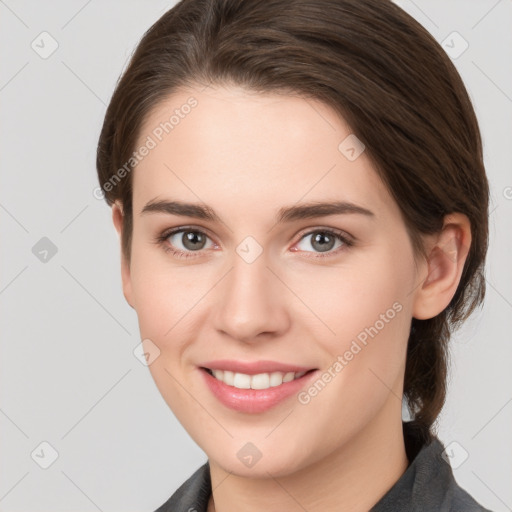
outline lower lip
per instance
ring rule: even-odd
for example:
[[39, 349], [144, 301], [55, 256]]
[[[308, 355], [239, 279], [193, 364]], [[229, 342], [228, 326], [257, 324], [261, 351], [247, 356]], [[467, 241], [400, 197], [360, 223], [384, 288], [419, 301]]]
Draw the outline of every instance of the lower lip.
[[300, 391], [318, 371], [311, 371], [301, 377], [274, 387], [262, 390], [248, 389], [241, 389], [228, 385], [212, 376], [204, 369], [200, 367], [200, 371], [203, 375], [207, 385], [220, 402], [226, 406], [239, 412], [252, 413], [260, 413], [268, 410]]

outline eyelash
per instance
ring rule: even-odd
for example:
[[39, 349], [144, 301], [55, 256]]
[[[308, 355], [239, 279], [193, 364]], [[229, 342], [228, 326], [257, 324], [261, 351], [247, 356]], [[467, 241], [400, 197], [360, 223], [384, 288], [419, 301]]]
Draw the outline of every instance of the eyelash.
[[[166, 253], [170, 253], [175, 257], [185, 259], [195, 257], [194, 253], [199, 253], [202, 251], [185, 251], [174, 249], [167, 243], [169, 237], [177, 233], [190, 231], [189, 232], [199, 233], [209, 238], [210, 238], [205, 232], [196, 228], [187, 226], [169, 230], [163, 232], [155, 238], [155, 243], [161, 246]], [[322, 258], [331, 257], [340, 253], [341, 252], [354, 245], [353, 241], [341, 231], [332, 228], [326, 229], [320, 228], [316, 228], [305, 233], [300, 237], [298, 243], [304, 238], [315, 233], [320, 233], [332, 235], [344, 244], [344, 245], [333, 251], [328, 251], [324, 254], [320, 253], [316, 256], [309, 256], [307, 257]]]

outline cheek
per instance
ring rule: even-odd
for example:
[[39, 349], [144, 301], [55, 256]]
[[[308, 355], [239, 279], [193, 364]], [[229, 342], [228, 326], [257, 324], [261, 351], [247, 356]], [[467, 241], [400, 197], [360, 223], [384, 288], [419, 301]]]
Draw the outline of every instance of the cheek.
[[132, 251], [132, 258], [130, 272], [132, 293], [142, 336], [157, 340], [160, 344], [170, 329], [172, 328], [178, 313], [179, 304], [182, 304], [188, 292], [188, 288], [184, 288], [176, 277], [177, 273], [171, 270], [169, 265], [165, 265], [166, 254], [163, 249], [159, 249], [154, 246], [147, 247], [141, 236], [134, 236]]
[[[182, 363], [184, 353], [192, 340], [197, 337], [197, 326], [201, 324], [197, 317], [200, 307], [199, 300], [205, 293], [205, 281], [185, 267], [170, 269], [170, 265], [164, 265], [151, 255], [137, 254], [132, 260], [131, 278], [141, 339], [150, 339], [159, 350], [158, 356], [148, 367], [153, 379], [163, 398], [178, 417], [184, 416], [190, 408], [190, 396], [183, 386]], [[194, 394], [194, 390], [187, 385], [186, 389]]]
[[[324, 308], [315, 303], [323, 320], [335, 334], [323, 327], [313, 329], [324, 334], [315, 336], [318, 347], [326, 356], [324, 360], [324, 380], [329, 382], [324, 386], [320, 384], [315, 389], [305, 390], [301, 403], [309, 403], [306, 407], [309, 418], [322, 418], [325, 410], [338, 419], [322, 427], [327, 440], [349, 438], [363, 428], [382, 408], [386, 402], [397, 400], [396, 408], [401, 408], [400, 400], [408, 335], [410, 328], [410, 307], [407, 301], [407, 294], [410, 290], [409, 283], [409, 271], [397, 265], [390, 265], [391, 259], [380, 259], [385, 262], [386, 273], [376, 266], [361, 268], [361, 272], [340, 272], [339, 279], [324, 280]], [[309, 294], [312, 300], [315, 294]]]
[[169, 256], [164, 253], [160, 254], [152, 248], [152, 250], [140, 250], [133, 253], [131, 273], [131, 284], [141, 337], [151, 339], [161, 351], [161, 362], [165, 361], [166, 366], [174, 368], [190, 341], [197, 338], [197, 331], [204, 323], [204, 317], [208, 308], [209, 293], [212, 289], [216, 276], [208, 266], [177, 265], [168, 261]]
[[399, 262], [391, 244], [368, 250], [365, 257], [351, 260], [351, 264], [307, 277], [300, 288], [304, 300], [323, 322], [314, 329], [316, 341], [327, 355], [327, 367], [341, 358], [343, 367], [337, 380], [340, 394], [350, 393], [344, 398], [350, 402], [358, 397], [370, 400], [379, 400], [388, 394], [390, 389], [401, 376], [405, 359], [407, 343], [410, 330], [412, 294], [414, 278], [414, 261], [407, 245]]
[[391, 247], [384, 247], [368, 249], [365, 254], [350, 257], [341, 265], [334, 267], [313, 266], [305, 271], [288, 272], [286, 278], [296, 294], [308, 306], [304, 311], [304, 318], [311, 318], [310, 325], [319, 323], [317, 333], [322, 333], [320, 338], [327, 341], [332, 340], [333, 348], [338, 349], [346, 342], [356, 337], [367, 328], [376, 324], [379, 331], [390, 331], [389, 326], [397, 316], [397, 309], [405, 310], [412, 297], [414, 261], [406, 254], [399, 262]]

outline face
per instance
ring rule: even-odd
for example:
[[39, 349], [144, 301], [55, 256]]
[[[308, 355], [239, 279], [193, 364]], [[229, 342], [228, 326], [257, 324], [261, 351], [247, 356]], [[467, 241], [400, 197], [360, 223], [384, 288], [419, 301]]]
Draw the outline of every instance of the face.
[[[156, 143], [133, 171], [133, 237], [130, 265], [124, 262], [123, 279], [125, 296], [138, 314], [141, 338], [149, 341], [152, 363], [148, 366], [159, 390], [179, 421], [213, 462], [238, 475], [285, 475], [315, 463], [331, 454], [349, 449], [358, 438], [399, 423], [406, 347], [422, 265], [416, 266], [412, 246], [398, 207], [379, 178], [367, 156], [344, 121], [323, 103], [288, 95], [258, 94], [236, 87], [185, 90], [172, 95], [148, 116], [140, 132], [138, 147], [151, 139]], [[264, 391], [257, 391], [259, 399], [244, 407], [251, 390], [219, 399], [208, 383], [215, 379], [202, 369], [207, 363], [222, 360], [245, 362], [268, 361], [314, 370], [299, 380], [271, 387], [265, 402]], [[200, 216], [192, 207], [178, 209], [171, 202], [207, 207], [211, 215]], [[252, 468], [243, 462], [246, 453], [262, 457]], [[166, 133], [161, 126], [177, 110], [174, 126]], [[320, 203], [338, 205], [315, 210], [309, 208]]]

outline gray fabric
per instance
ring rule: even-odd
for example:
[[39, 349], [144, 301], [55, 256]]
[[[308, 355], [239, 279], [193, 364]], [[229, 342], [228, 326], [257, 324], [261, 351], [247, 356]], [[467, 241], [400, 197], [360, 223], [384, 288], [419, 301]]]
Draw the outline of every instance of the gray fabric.
[[[412, 461], [406, 471], [395, 484], [369, 512], [492, 512], [483, 507], [455, 482], [451, 466], [440, 457], [444, 447], [437, 437], [428, 444], [422, 447], [408, 423], [404, 423], [404, 436], [408, 458]], [[211, 490], [210, 472], [209, 463], [205, 462], [188, 480], [186, 480], [166, 502], [154, 512], [206, 512]]]

